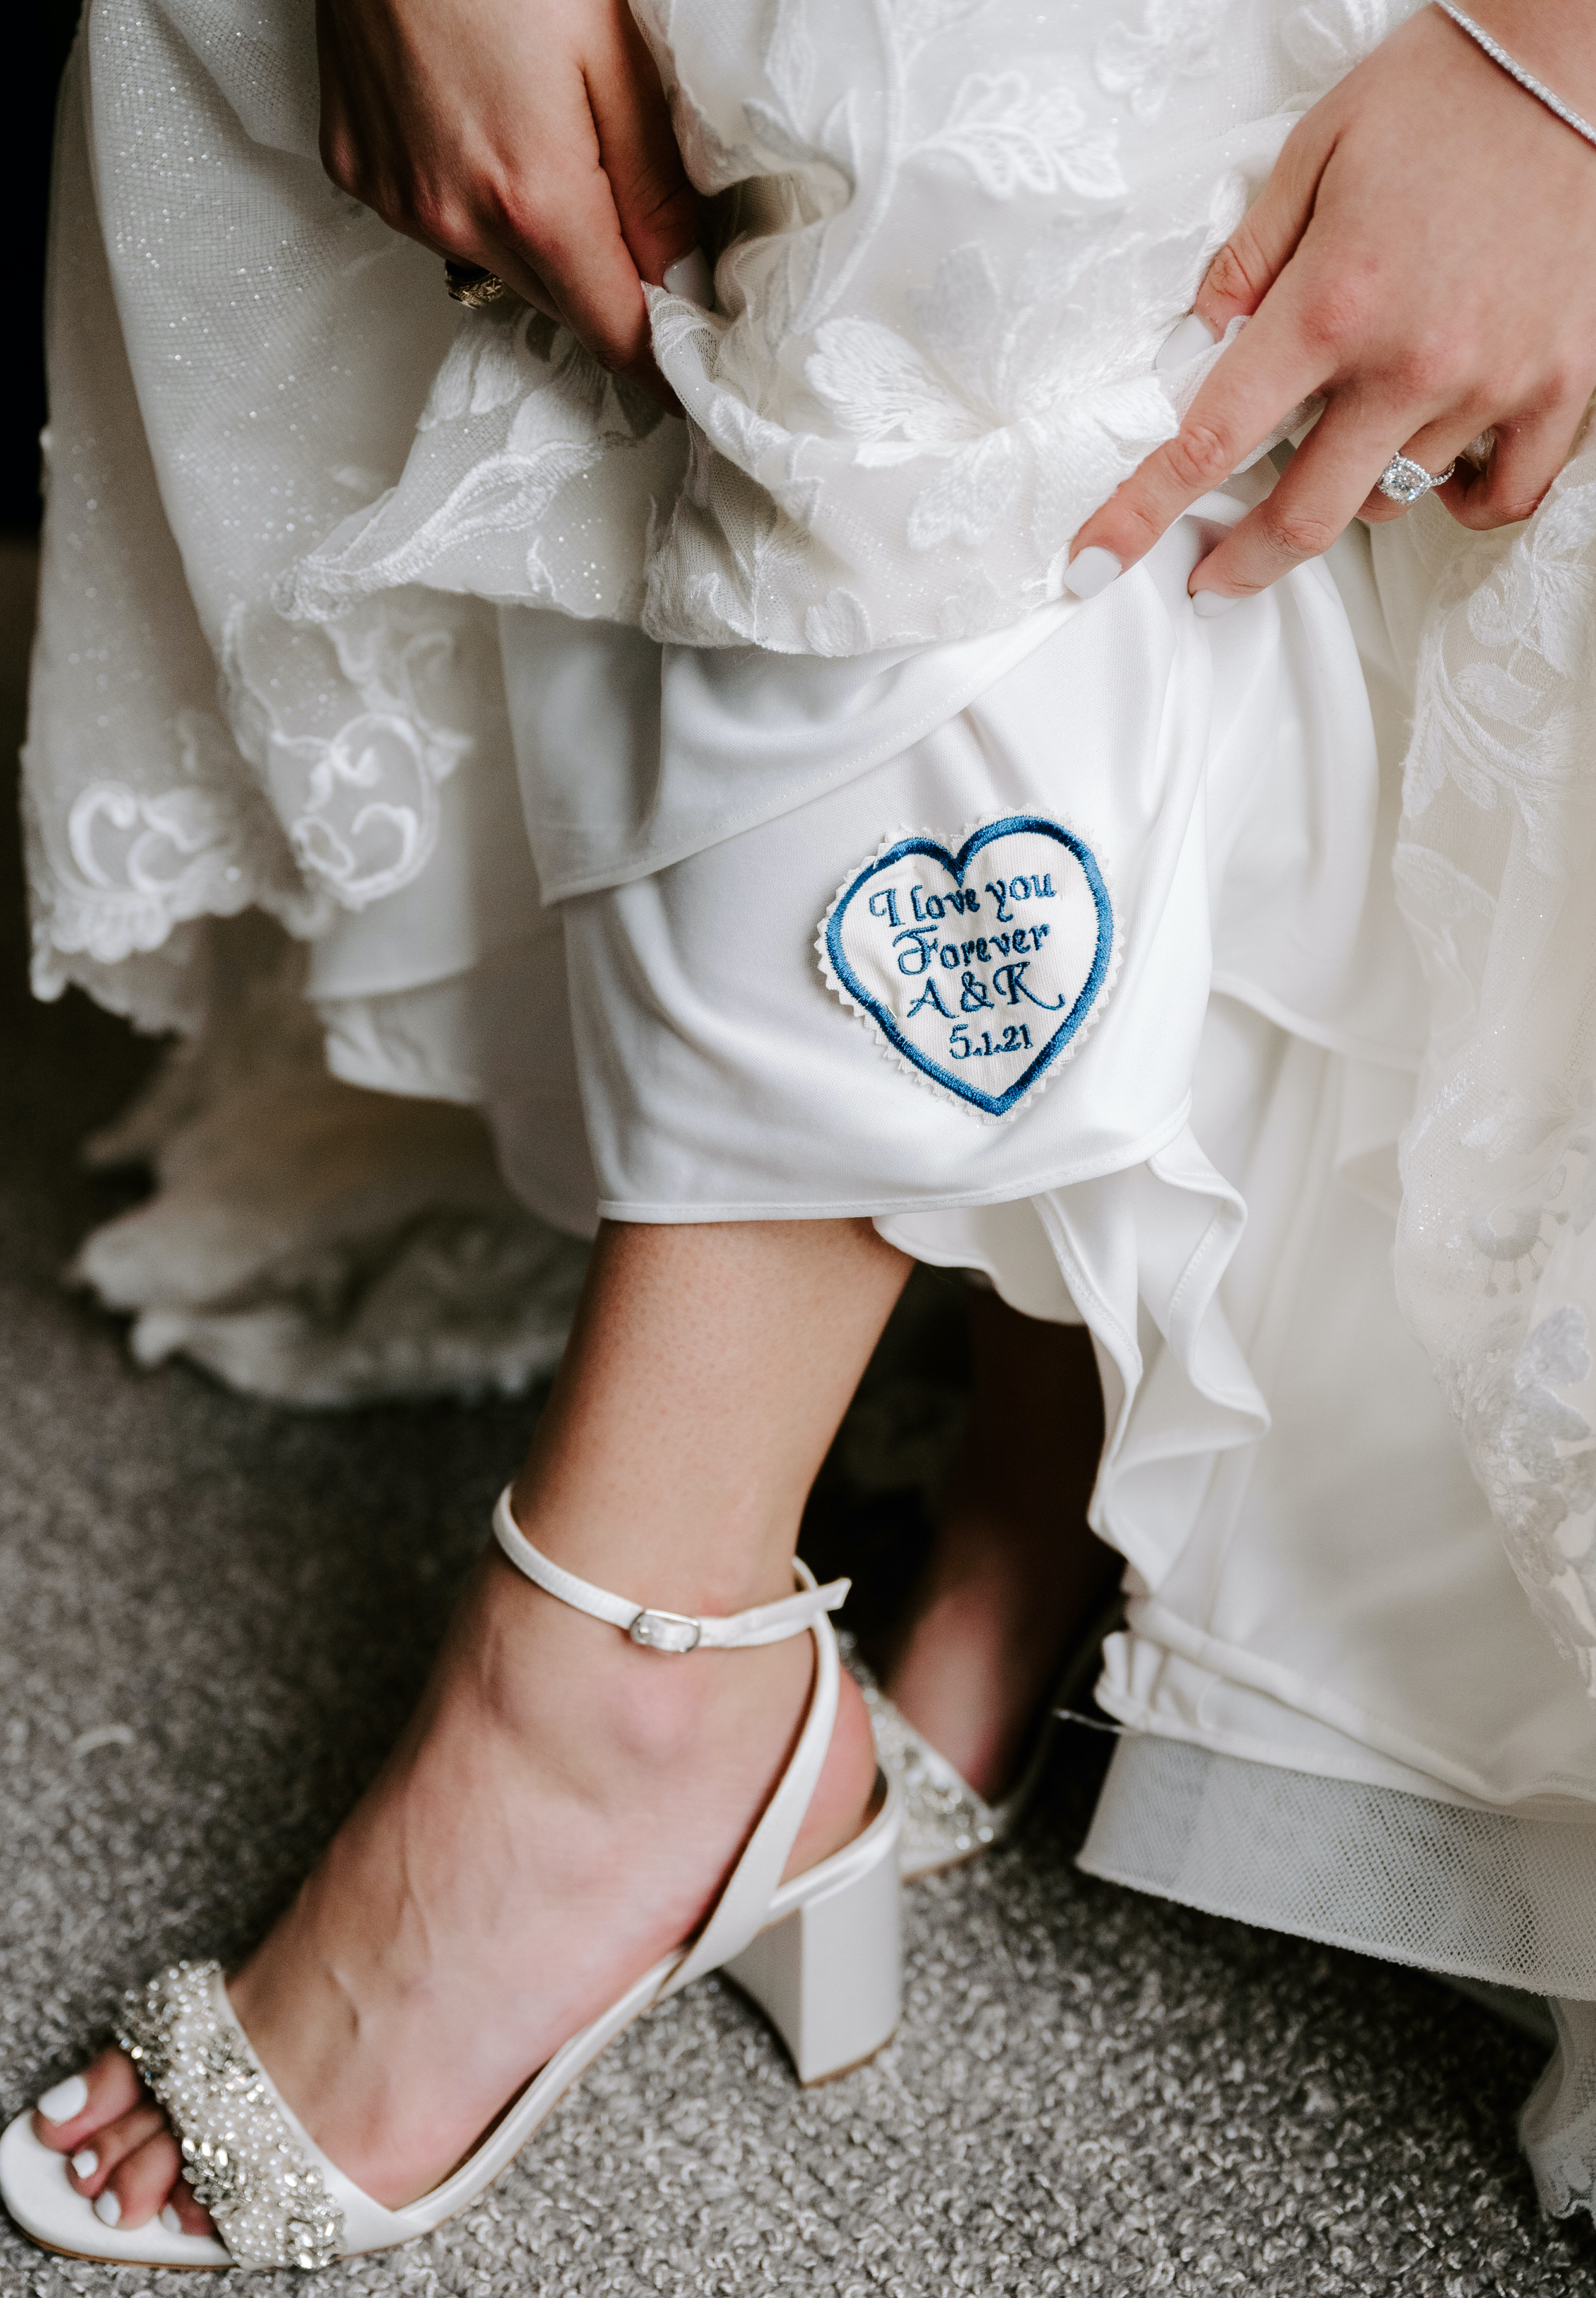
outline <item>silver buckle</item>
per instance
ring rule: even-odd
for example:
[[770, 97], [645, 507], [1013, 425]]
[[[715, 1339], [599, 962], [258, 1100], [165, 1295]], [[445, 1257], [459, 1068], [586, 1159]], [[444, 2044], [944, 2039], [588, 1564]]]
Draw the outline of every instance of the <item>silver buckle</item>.
[[627, 1632], [632, 1641], [641, 1647], [674, 1654], [683, 1654], [692, 1651], [701, 1641], [702, 1625], [698, 1618], [644, 1608], [637, 1613]]

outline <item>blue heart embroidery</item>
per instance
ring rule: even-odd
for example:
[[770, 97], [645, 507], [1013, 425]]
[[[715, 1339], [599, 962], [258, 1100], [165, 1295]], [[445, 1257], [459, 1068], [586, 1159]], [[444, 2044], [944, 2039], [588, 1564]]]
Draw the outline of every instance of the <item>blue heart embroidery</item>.
[[1039, 814], [1016, 813], [975, 828], [955, 852], [929, 835], [904, 837], [872, 858], [843, 887], [823, 924], [821, 946], [832, 988], [872, 1021], [889, 1046], [932, 1082], [989, 1117], [1005, 1117], [1033, 1089], [1085, 1024], [1104, 991], [1113, 955], [1115, 920], [1104, 875], [1089, 846], [1063, 824]]

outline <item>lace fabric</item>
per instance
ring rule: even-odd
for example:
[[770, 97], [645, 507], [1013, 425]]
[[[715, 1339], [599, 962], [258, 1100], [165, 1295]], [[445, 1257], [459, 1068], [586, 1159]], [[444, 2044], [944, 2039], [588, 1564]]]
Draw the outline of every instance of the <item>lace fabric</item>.
[[1521, 1579], [1554, 1638], [1596, 1692], [1596, 1398], [1589, 1336], [1596, 1271], [1596, 1038], [1592, 1020], [1596, 955], [1590, 928], [1596, 877], [1596, 788], [1590, 767], [1596, 722], [1596, 452], [1588, 444], [1571, 460], [1537, 516], [1523, 528], [1484, 537], [1462, 534], [1433, 504], [1377, 539], [1377, 566], [1416, 656], [1418, 700], [1396, 870], [1399, 896], [1426, 967], [1433, 1003], [1429, 1046], [1402, 1155], [1403, 1204], [1394, 1262], [1402, 1310], [1428, 1351]]
[[[716, 207], [715, 308], [650, 290], [657, 356], [690, 418], [687, 438], [595, 372], [563, 334], [537, 316], [469, 319], [438, 379], [395, 491], [310, 552], [281, 589], [290, 611], [319, 621], [404, 580], [631, 621], [666, 642], [836, 656], [965, 638], [1006, 625], [1059, 591], [1069, 541], [1083, 519], [1178, 423], [1174, 399], [1152, 361], [1210, 258], [1266, 176], [1300, 97], [1301, 62], [1282, 34], [1291, 12], [1250, 0], [1153, 0], [1118, 21], [1096, 0], [1071, 0], [1042, 14], [1013, 0], [785, 0], [770, 11], [640, 2], [690, 175]], [[573, 567], [560, 511], [582, 490], [583, 563]]]
[[1596, 2005], [1584, 1999], [1553, 2000], [1548, 2004], [1557, 2037], [1555, 2052], [1520, 2118], [1520, 2137], [1531, 2165], [1542, 2208], [1553, 2216], [1567, 2216], [1581, 2207], [1596, 2216]]
[[[327, 185], [302, 133], [307, 102], [308, 11], [251, 20], [246, 39], [227, 8], [161, 10], [136, 0], [94, 9], [63, 89], [52, 223], [49, 477], [27, 774], [37, 989], [50, 996], [74, 979], [148, 1027], [196, 1029], [207, 1010], [208, 921], [261, 908], [310, 940], [423, 878], [440, 848], [451, 780], [475, 755], [509, 761], [493, 610], [479, 599], [399, 591], [326, 632], [294, 630], [273, 606], [271, 588], [309, 543], [394, 476], [455, 326], [434, 290], [434, 263]], [[143, 87], [162, 86], [166, 134], [152, 139]]]
[[[694, 176], [720, 205], [717, 310], [656, 297], [659, 352], [696, 420], [675, 426], [539, 317], [459, 316], [439, 290], [435, 261], [328, 186], [316, 160], [312, 15], [300, 0], [245, 11], [229, 0], [97, 0], [65, 90], [55, 191], [51, 292], [52, 463], [29, 784], [39, 992], [78, 980], [148, 1026], [194, 1029], [204, 1015], [207, 921], [260, 906], [309, 938], [426, 879], [439, 852], [446, 790], [479, 759], [509, 756], [490, 599], [538, 602], [703, 643], [849, 655], [1005, 627], [1055, 591], [1068, 534], [1177, 418], [1151, 355], [1302, 103], [1387, 27], [1367, 0], [1139, 0], [1121, 12], [1081, 0], [1041, 20], [1013, 0], [787, 0], [773, 15], [686, 6], [649, 19]], [[161, 135], [150, 136], [146, 87], [161, 87]], [[930, 215], [942, 257], [920, 260]]]
[[[586, 1266], [586, 1244], [517, 1199], [501, 1178], [490, 1130], [476, 1109], [440, 1098], [437, 1056], [411, 1082], [434, 1088], [425, 1098], [365, 1090], [327, 1072], [321, 1013], [305, 998], [303, 955], [263, 921], [241, 921], [223, 934], [218, 1004], [207, 1032], [170, 1050], [137, 1102], [85, 1146], [89, 1162], [104, 1169], [138, 1162], [153, 1170], [154, 1194], [87, 1236], [69, 1275], [133, 1320], [130, 1348], [145, 1366], [180, 1352], [235, 1388], [302, 1407], [344, 1407], [393, 1396], [517, 1394], [556, 1369]], [[493, 1107], [492, 1075], [471, 1082], [484, 1105]], [[458, 1055], [462, 1034], [453, 1029], [444, 1041]]]

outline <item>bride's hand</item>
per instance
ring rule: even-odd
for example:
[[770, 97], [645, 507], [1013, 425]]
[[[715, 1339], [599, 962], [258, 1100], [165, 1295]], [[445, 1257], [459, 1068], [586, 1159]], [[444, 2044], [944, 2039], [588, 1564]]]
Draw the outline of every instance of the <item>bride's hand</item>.
[[[1438, 497], [1464, 525], [1484, 529], [1528, 517], [1558, 474], [1596, 381], [1596, 150], [1519, 87], [1437, 8], [1423, 9], [1309, 112], [1287, 140], [1266, 188], [1208, 271], [1194, 309], [1217, 336], [1240, 314], [1249, 323], [1203, 384], [1176, 437], [1152, 454], [1076, 536], [1071, 558], [1090, 548], [1132, 564], [1195, 498], [1227, 476], [1299, 401], [1322, 392], [1327, 409], [1268, 500], [1237, 524], [1194, 572], [1190, 590], [1228, 600], [1255, 592], [1327, 548], [1355, 516], [1379, 521], [1402, 515], [1374, 485], [1396, 451], [1438, 474], [1489, 426], [1496, 442], [1484, 470], [1464, 461]], [[1521, 62], [1586, 117], [1596, 112], [1596, 12], [1586, 0], [1471, 0], [1469, 12]], [[1081, 570], [1087, 592], [1116, 570], [1102, 558]]]
[[641, 279], [656, 283], [697, 241], [696, 203], [679, 156], [657, 71], [624, 0], [317, 0], [322, 160], [333, 180], [399, 230], [444, 254], [492, 271], [525, 300], [566, 322], [596, 359], [670, 400], [652, 360]]

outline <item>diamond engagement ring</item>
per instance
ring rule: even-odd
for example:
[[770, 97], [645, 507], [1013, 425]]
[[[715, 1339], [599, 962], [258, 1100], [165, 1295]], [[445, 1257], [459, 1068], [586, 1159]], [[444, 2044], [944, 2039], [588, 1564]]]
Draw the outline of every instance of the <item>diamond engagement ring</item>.
[[513, 291], [497, 276], [483, 268], [447, 258], [444, 266], [447, 292], [453, 300], [474, 310], [488, 310], [513, 297]]
[[1377, 491], [1387, 499], [1404, 506], [1410, 505], [1451, 477], [1457, 467], [1455, 459], [1441, 474], [1432, 474], [1417, 462], [1400, 452], [1393, 455], [1377, 482]]

